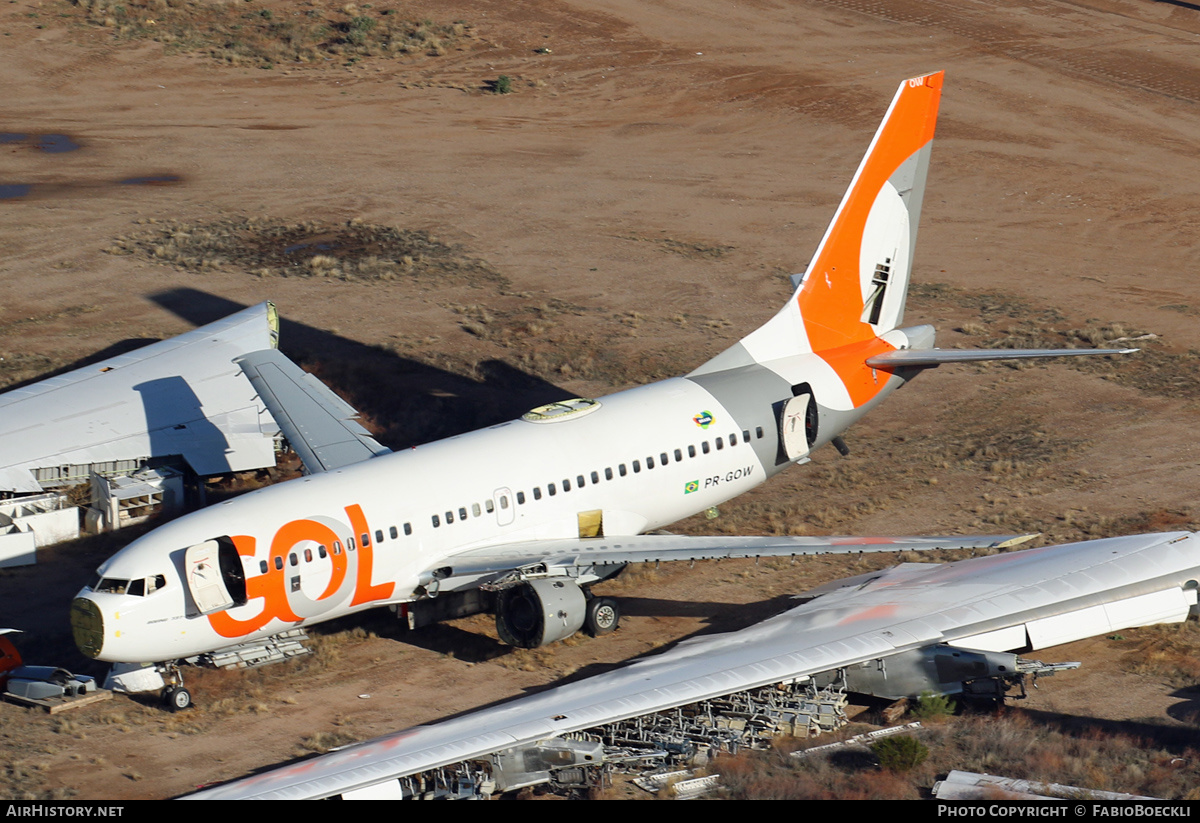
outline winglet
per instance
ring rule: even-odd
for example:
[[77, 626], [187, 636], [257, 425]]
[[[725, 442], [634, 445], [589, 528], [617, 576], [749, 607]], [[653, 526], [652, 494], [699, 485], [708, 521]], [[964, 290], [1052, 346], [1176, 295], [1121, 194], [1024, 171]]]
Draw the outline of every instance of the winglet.
[[1032, 534], [1021, 535], [995, 544], [994, 548], [1001, 549], [1008, 549], [1023, 544], [1041, 536], [1041, 533], [1030, 533]]

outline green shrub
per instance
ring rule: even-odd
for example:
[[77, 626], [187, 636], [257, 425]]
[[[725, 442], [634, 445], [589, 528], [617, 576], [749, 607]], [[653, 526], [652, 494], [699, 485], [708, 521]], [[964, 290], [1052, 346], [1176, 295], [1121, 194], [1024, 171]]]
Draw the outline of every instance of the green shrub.
[[871, 751], [878, 759], [882, 767], [892, 772], [907, 772], [918, 766], [926, 760], [929, 755], [928, 747], [912, 736], [902, 735], [882, 739], [870, 747]]
[[911, 710], [911, 714], [920, 719], [928, 719], [953, 716], [955, 712], [955, 704], [952, 698], [927, 690], [922, 692], [918, 698], [917, 703]]

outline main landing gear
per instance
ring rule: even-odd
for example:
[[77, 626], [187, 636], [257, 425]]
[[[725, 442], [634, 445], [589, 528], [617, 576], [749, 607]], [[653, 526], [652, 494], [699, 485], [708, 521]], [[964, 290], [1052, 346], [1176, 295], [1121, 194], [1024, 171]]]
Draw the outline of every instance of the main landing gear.
[[586, 632], [593, 637], [611, 633], [618, 627], [620, 616], [620, 611], [616, 600], [608, 597], [591, 597], [587, 603], [584, 626]]
[[175, 712], [186, 710], [192, 706], [192, 698], [190, 692], [181, 685], [166, 688], [163, 693], [164, 702], [166, 706], [170, 711]]

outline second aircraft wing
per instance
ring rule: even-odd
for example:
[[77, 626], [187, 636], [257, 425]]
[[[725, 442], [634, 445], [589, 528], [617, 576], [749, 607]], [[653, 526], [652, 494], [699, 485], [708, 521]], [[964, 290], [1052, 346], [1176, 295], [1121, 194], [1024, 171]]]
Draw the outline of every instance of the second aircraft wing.
[[953, 652], [960, 648], [992, 650], [1042, 647], [1129, 627], [1184, 620], [1196, 601], [1197, 537], [1189, 532], [1122, 537], [994, 555], [946, 564], [908, 564], [823, 587], [815, 598], [777, 616], [737, 632], [698, 637], [617, 670], [427, 726], [414, 728], [192, 795], [194, 799], [292, 799], [346, 797], [366, 791], [400, 792], [397, 779], [461, 762], [482, 759], [519, 747], [594, 729], [605, 724], [745, 690], [870, 663], [872, 670], [897, 668], [904, 655]]

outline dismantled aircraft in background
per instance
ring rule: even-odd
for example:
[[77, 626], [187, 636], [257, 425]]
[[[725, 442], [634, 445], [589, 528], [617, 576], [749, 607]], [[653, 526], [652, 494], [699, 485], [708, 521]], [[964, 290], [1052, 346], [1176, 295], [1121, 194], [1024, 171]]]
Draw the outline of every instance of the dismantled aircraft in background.
[[[232, 360], [250, 352], [273, 348], [278, 340], [278, 320], [273, 304], [263, 303], [190, 332], [1, 394], [0, 399], [0, 497], [14, 497], [11, 506], [29, 508], [30, 522], [34, 521], [44, 492], [91, 482], [93, 477], [112, 478], [170, 466], [202, 476], [274, 466], [279, 428]], [[21, 519], [20, 512], [0, 508], [0, 533]]]
[[135, 541], [102, 565], [95, 583], [80, 592], [71, 609], [75, 642], [90, 657], [120, 664], [109, 683], [130, 690], [162, 689], [177, 708], [191, 701], [172, 662], [376, 606], [390, 605], [413, 622], [493, 608], [503, 641], [532, 648], [567, 637], [582, 628], [600, 634], [616, 627], [619, 607], [611, 598], [592, 597], [589, 587], [633, 562], [981, 545], [993, 538], [733, 538], [646, 534], [752, 489], [828, 442], [845, 449], [839, 434], [923, 369], [945, 362], [1104, 353], [1114, 350], [944, 351], [934, 348], [932, 326], [900, 329], [942, 82], [940, 72], [903, 82], [808, 269], [784, 307], [761, 328], [687, 375], [596, 399], [577, 399], [539, 407], [522, 418], [393, 454], [352, 420], [355, 411], [273, 349], [238, 359], [310, 474], [178, 519]]
[[475, 797], [541, 783], [576, 788], [594, 785], [606, 763], [770, 744], [763, 731], [773, 723], [794, 734], [792, 723], [819, 702], [822, 687], [892, 698], [930, 693], [983, 695], [997, 699], [1027, 678], [1077, 664], [1047, 665], [1015, 654], [1133, 627], [1183, 621], [1196, 606], [1200, 577], [1200, 534], [1179, 532], [1121, 537], [1005, 553], [944, 564], [909, 563], [825, 585], [801, 597], [803, 604], [743, 630], [688, 639], [667, 651], [613, 671], [431, 725], [418, 727], [200, 792], [187, 799], [371, 799], [413, 797]]

